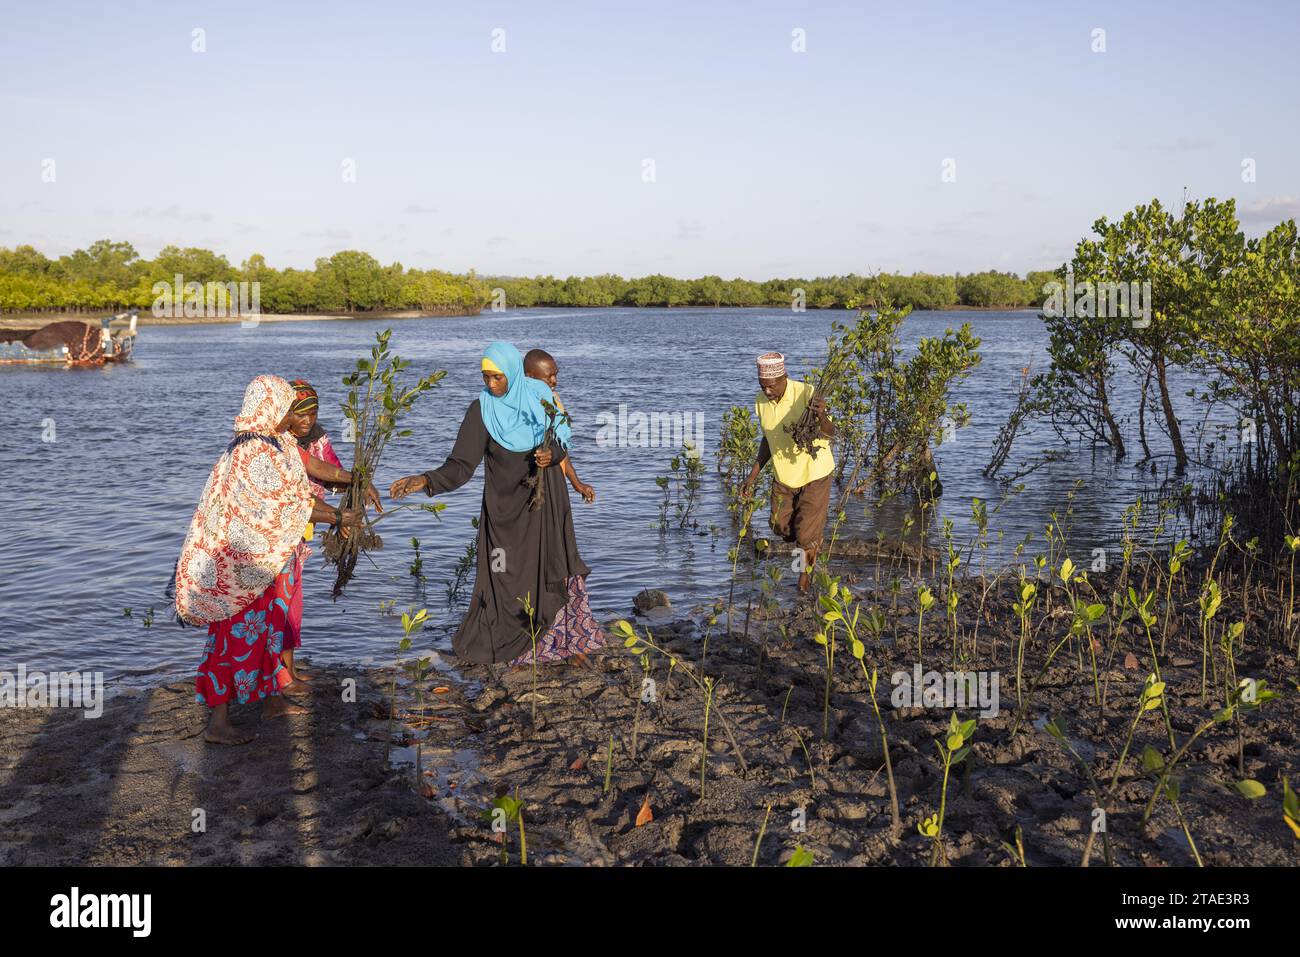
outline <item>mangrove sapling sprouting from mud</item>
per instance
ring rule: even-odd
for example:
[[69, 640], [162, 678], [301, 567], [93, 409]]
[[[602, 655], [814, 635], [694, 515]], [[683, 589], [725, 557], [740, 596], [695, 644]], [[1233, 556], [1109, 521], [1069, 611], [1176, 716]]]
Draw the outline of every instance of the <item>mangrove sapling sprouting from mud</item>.
[[1013, 610], [1016, 614], [1019, 622], [1019, 635], [1016, 656], [1016, 688], [1018, 705], [1023, 702], [1022, 689], [1025, 646], [1028, 642], [1030, 634], [1030, 619], [1038, 586], [1026, 581], [1022, 565], [1018, 592], [1020, 601], [1013, 603]]
[[810, 777], [810, 789], [815, 792], [817, 787], [812, 759], [805, 742], [797, 727], [791, 726], [791, 730], [794, 734], [800, 747], [804, 754]]
[[712, 678], [705, 675], [683, 662], [677, 662], [675, 656], [654, 642], [649, 629], [645, 630], [645, 636], [638, 635], [627, 620], [619, 619], [611, 625], [612, 632], [623, 640], [625, 649], [638, 656], [647, 651], [653, 651], [675, 663], [699, 691], [706, 713], [715, 713], [727, 735], [743, 774], [748, 774], [748, 766], [730, 725], [716, 700], [717, 688]]
[[[1065, 734], [1063, 724], [1060, 719], [1052, 718], [1045, 723], [1044, 730], [1066, 748], [1084, 773], [1094, 800], [1094, 808], [1101, 810], [1103, 814], [1108, 813], [1108, 800], [1094, 774], [1091, 765], [1080, 756]], [[1104, 856], [1107, 866], [1115, 866], [1107, 829], [1103, 825], [1101, 829]], [[1086, 842], [1080, 866], [1087, 867], [1091, 856], [1091, 850], [1097, 831], [1093, 828]], [[1023, 867], [1023, 848], [1021, 848], [1021, 858]]]
[[741, 512], [741, 518], [737, 527], [737, 538], [735, 544], [728, 552], [728, 557], [731, 562], [731, 570], [727, 606], [727, 638], [730, 639], [732, 635], [734, 596], [737, 568], [740, 553], [743, 542], [749, 534], [752, 517], [757, 506], [757, 500], [752, 497], [742, 503]]
[[829, 706], [833, 680], [836, 624], [842, 621], [847, 627], [848, 621], [840, 610], [850, 599], [850, 594], [846, 586], [841, 586], [838, 578], [833, 578], [824, 572], [818, 572], [818, 602], [822, 610], [821, 617], [824, 626], [814, 636], [814, 640], [823, 650], [825, 673], [822, 732], [823, 738], [828, 737], [829, 721]]
[[527, 593], [520, 600], [529, 623], [528, 629], [530, 638], [532, 685], [530, 694], [531, 704], [531, 725], [536, 728], [537, 720], [537, 714], [536, 710], [538, 698], [537, 683], [537, 640], [542, 631], [536, 620], [536, 614], [531, 602], [531, 593]]
[[[1148, 592], [1142, 600], [1138, 600], [1134, 589], [1130, 586], [1127, 591], [1128, 607], [1140, 620], [1144, 628], [1151, 656], [1152, 670], [1157, 680], [1162, 680], [1151, 630], [1157, 619], [1151, 609], [1155, 598], [1155, 591]], [[1166, 698], [1161, 694], [1160, 701], [1170, 745], [1172, 751], [1175, 745], [1173, 729]]]
[[[1144, 754], [1144, 765], [1148, 765], [1148, 771], [1158, 775], [1152, 795], [1147, 804], [1142, 817], [1143, 824], [1147, 823], [1155, 806], [1178, 765], [1193, 743], [1203, 734], [1215, 726], [1226, 723], [1232, 719], [1238, 708], [1243, 705], [1246, 688], [1235, 690], [1225, 707], [1197, 726], [1190, 737], [1174, 751], [1168, 761], [1152, 748], [1148, 748], [1148, 752]], [[1149, 754], [1154, 754], [1154, 758], [1149, 758]]]
[[1105, 604], [1097, 603], [1089, 605], [1079, 601], [1074, 601], [1072, 623], [1065, 636], [1054, 646], [1050, 649], [1026, 694], [1018, 706], [1010, 737], [1015, 738], [1032, 702], [1035, 691], [1056, 655], [1065, 644], [1073, 639], [1091, 642], [1091, 630], [1106, 612]]
[[1148, 676], [1139, 697], [1138, 708], [1130, 727], [1128, 735], [1115, 767], [1107, 792], [1108, 798], [1114, 794], [1139, 723], [1143, 715], [1161, 706], [1164, 694], [1165, 684], [1153, 673]]
[[[340, 509], [365, 511], [367, 491], [377, 474], [383, 454], [390, 440], [410, 436], [410, 429], [398, 429], [399, 420], [408, 413], [419, 396], [437, 387], [446, 376], [444, 369], [419, 378], [410, 388], [405, 388], [399, 377], [411, 362], [389, 352], [392, 329], [376, 333], [376, 345], [370, 349], [370, 357], [357, 360], [356, 369], [342, 380], [348, 390], [342, 409], [354, 439], [354, 459], [351, 471], [352, 481], [343, 493]], [[354, 533], [343, 535], [340, 528], [332, 528], [325, 536], [324, 548], [327, 560], [333, 562], [338, 568], [332, 594], [336, 601], [354, 574], [357, 561], [361, 551], [382, 547], [382, 543], [372, 529], [381, 516]], [[436, 514], [439, 510], [423, 504], [420, 509]]]
[[[1278, 693], [1268, 689], [1266, 679], [1243, 678], [1236, 682], [1236, 687], [1229, 690], [1227, 700], [1235, 704], [1233, 717], [1237, 731], [1237, 756], [1239, 777], [1245, 778], [1244, 759], [1244, 738], [1243, 725], [1245, 716], [1259, 710], [1267, 702], [1279, 697]], [[1234, 626], [1240, 625], [1244, 628], [1243, 623], [1237, 622]]]
[[[1187, 841], [1197, 867], [1205, 867], [1195, 843], [1179, 800], [1181, 793], [1181, 784], [1179, 779], [1171, 777], [1164, 781], [1164, 792], [1173, 807], [1177, 821]], [[1152, 756], [1157, 763], [1160, 759], [1159, 754], [1149, 747], [1144, 753], [1144, 767], [1153, 772], [1158, 770], [1158, 765], [1149, 768], [1146, 764], [1146, 759]]]
[[704, 686], [704, 707], [703, 728], [701, 746], [701, 762], [699, 798], [702, 802], [705, 797], [705, 780], [707, 765], [707, 750], [709, 719], [713, 698], [713, 679], [705, 674], [703, 678]]
[[1208, 671], [1211, 666], [1211, 622], [1222, 604], [1222, 596], [1218, 580], [1210, 579], [1205, 584], [1198, 601], [1199, 618], [1203, 649], [1201, 694], [1202, 704], [1206, 704]]
[[971, 748], [967, 743], [973, 735], [976, 724], [974, 718], [960, 723], [954, 710], [951, 715], [949, 726], [943, 741], [934, 740], [943, 765], [943, 774], [939, 809], [936, 814], [925, 817], [918, 825], [918, 832], [933, 840], [930, 866], [947, 866], [947, 858], [942, 842], [948, 782], [951, 768], [960, 763], [969, 755]]
[[1014, 847], [1009, 843], [1005, 841], [1001, 842], [1002, 846], [1012, 858], [1016, 865], [1023, 868], [1027, 866], [1024, 848], [1022, 827], [1017, 824], [1014, 834]]
[[649, 652], [644, 652], [639, 658], [643, 673], [642, 680], [636, 698], [636, 704], [633, 718], [630, 753], [632, 760], [636, 760], [638, 749], [639, 718], [641, 711], [641, 706], [646, 697], [652, 681], [650, 676], [651, 670]]
[[790, 858], [785, 865], [785, 867], [812, 867], [815, 861], [813, 853], [801, 845], [797, 845]]
[[479, 519], [476, 515], [470, 522], [476, 534], [470, 538], [453, 571], [453, 578], [448, 580], [445, 584], [447, 603], [449, 608], [459, 604], [464, 600], [464, 589], [476, 567], [477, 557], [477, 531], [479, 524]]
[[[414, 614], [408, 612], [403, 614], [401, 621], [404, 634], [398, 646], [399, 653], [404, 654], [408, 652], [412, 646], [412, 635], [420, 630], [427, 619], [427, 610], [422, 609]], [[396, 672], [394, 669], [390, 690], [390, 705], [387, 747], [391, 748], [393, 737], [393, 726], [396, 716]]]
[[501, 845], [502, 864], [507, 864], [509, 860], [508, 851], [508, 825], [515, 822], [518, 826], [520, 845], [520, 866], [527, 866], [527, 846], [523, 812], [524, 804], [516, 792], [515, 796], [503, 795], [494, 799], [491, 805], [482, 812], [482, 817], [491, 823]]
[[[403, 664], [403, 669], [410, 678], [416, 693], [419, 718], [415, 736], [416, 749], [415, 780], [417, 791], [424, 794], [426, 786], [423, 779], [422, 752], [426, 706], [426, 692], [425, 685], [431, 670], [431, 658], [418, 656], [415, 660]], [[411, 635], [421, 629], [428, 617], [426, 609], [421, 609], [413, 615], [403, 614], [404, 637], [399, 644], [399, 651], [406, 654], [412, 646]], [[390, 732], [389, 736], [391, 745], [391, 720], [390, 716]], [[393, 706], [395, 710], [395, 696]]]
[[[878, 670], [874, 667], [868, 669], [865, 659], [865, 644], [855, 632], [859, 609], [855, 608], [848, 628], [851, 652], [861, 667], [868, 684], [868, 692], [880, 734], [890, 798], [892, 832], [896, 835], [902, 829], [896, 788], [893, 774], [887, 732], [876, 696], [878, 680]], [[878, 644], [885, 624], [883, 614], [875, 607], [867, 612], [864, 623]], [[847, 624], [850, 618], [843, 614], [845, 610], [841, 605], [840, 611]]]
[[1174, 582], [1190, 559], [1190, 549], [1186, 541], [1180, 540], [1175, 545], [1170, 555], [1168, 563], [1168, 573], [1166, 578], [1165, 615], [1161, 636], [1160, 655], [1164, 655], [1166, 651], [1166, 644], [1170, 631], [1170, 619], [1174, 605], [1172, 596]]
[[962, 561], [953, 544], [953, 521], [945, 517], [942, 528], [946, 554], [945, 571], [947, 576], [945, 598], [952, 648], [954, 658], [958, 657], [958, 637], [957, 614], [959, 596], [954, 583], [955, 571]]
[[923, 620], [925, 612], [934, 605], [936, 600], [930, 587], [922, 585], [918, 591], [918, 615], [917, 638], [917, 660], [920, 664], [923, 660]]
[[766, 807], [765, 813], [755, 844], [751, 860], [750, 867], [756, 867], [759, 852], [766, 828], [772, 805], [770, 802]]

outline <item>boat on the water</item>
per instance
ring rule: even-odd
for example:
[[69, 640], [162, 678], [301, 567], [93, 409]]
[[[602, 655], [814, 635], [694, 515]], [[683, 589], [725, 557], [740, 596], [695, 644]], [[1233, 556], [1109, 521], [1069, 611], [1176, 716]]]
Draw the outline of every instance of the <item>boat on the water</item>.
[[71, 320], [48, 323], [38, 328], [18, 329], [0, 329], [0, 364], [52, 364], [78, 366], [98, 366], [108, 363], [121, 363], [130, 359], [137, 333], [138, 312], [133, 311], [104, 318], [97, 323]]

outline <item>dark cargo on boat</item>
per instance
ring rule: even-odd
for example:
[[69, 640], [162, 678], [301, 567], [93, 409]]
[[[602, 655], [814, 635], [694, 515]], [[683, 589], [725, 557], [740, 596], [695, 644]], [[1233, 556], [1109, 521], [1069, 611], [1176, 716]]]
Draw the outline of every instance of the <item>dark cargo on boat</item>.
[[138, 313], [132, 312], [105, 318], [96, 323], [71, 320], [48, 323], [38, 328], [18, 329], [0, 329], [0, 364], [31, 364], [98, 365], [127, 361], [131, 355], [137, 331]]

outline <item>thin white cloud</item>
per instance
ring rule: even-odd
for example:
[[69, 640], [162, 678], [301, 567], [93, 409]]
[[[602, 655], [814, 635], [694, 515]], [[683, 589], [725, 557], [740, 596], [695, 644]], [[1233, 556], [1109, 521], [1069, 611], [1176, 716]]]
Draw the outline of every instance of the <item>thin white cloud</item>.
[[1240, 217], [1243, 222], [1275, 224], [1287, 219], [1300, 219], [1300, 196], [1287, 196], [1273, 197], [1244, 205], [1241, 209]]

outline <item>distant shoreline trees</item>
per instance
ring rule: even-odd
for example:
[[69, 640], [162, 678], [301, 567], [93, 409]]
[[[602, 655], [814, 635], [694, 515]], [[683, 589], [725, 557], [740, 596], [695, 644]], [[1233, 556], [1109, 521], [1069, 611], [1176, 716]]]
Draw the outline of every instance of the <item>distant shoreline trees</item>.
[[51, 312], [132, 309], [149, 310], [159, 298], [160, 283], [172, 288], [177, 281], [184, 284], [259, 282], [261, 312], [271, 314], [416, 310], [455, 315], [477, 314], [488, 301], [489, 289], [472, 273], [460, 275], [434, 270], [405, 269], [399, 262], [385, 267], [367, 253], [347, 250], [316, 261], [314, 269], [274, 269], [257, 253], [236, 268], [223, 256], [204, 249], [167, 246], [152, 261], [141, 258], [130, 243], [102, 240], [54, 260], [29, 245], [0, 249], [0, 312]]
[[584, 277], [484, 277], [433, 270], [405, 269], [399, 262], [386, 266], [367, 253], [348, 249], [317, 260], [313, 269], [275, 269], [258, 253], [234, 267], [224, 256], [202, 248], [167, 246], [152, 260], [143, 259], [128, 242], [102, 240], [53, 260], [29, 245], [0, 249], [0, 312], [53, 312], [149, 309], [157, 299], [156, 284], [199, 283], [260, 282], [260, 311], [270, 314], [420, 310], [438, 314], [474, 314], [498, 300], [508, 309], [538, 307], [790, 307], [800, 301], [807, 309], [844, 309], [862, 300], [869, 290], [883, 291], [891, 302], [918, 310], [1038, 307], [1043, 303], [1043, 284], [1055, 278], [1051, 272], [1031, 272], [1025, 277], [995, 271], [949, 276], [923, 273], [776, 279], [760, 282], [711, 276], [685, 280], [657, 274], [633, 279], [609, 274]]
[[890, 302], [917, 310], [941, 310], [957, 307], [990, 308], [1040, 307], [1044, 300], [1043, 285], [1057, 278], [1052, 271], [1030, 272], [1024, 279], [1012, 273], [988, 271], [963, 275], [910, 274], [849, 275], [832, 277], [773, 279], [764, 282], [708, 276], [685, 280], [657, 274], [629, 279], [609, 274], [586, 277], [482, 277], [487, 286], [503, 291], [506, 308], [553, 307], [790, 307], [799, 299], [807, 309], [848, 309], [872, 295], [884, 295]]

